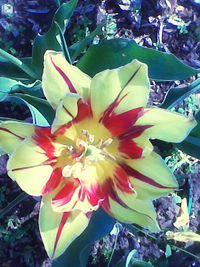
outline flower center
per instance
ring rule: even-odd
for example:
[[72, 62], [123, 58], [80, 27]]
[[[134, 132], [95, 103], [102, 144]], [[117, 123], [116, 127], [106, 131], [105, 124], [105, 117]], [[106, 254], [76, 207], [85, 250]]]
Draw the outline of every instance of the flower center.
[[68, 152], [73, 160], [74, 164], [68, 165], [66, 165], [63, 169], [63, 176], [67, 178], [73, 176], [73, 177], [77, 177], [78, 172], [79, 174], [89, 166], [89, 165], [94, 164], [99, 161], [104, 160], [107, 158], [111, 158], [114, 159], [114, 157], [107, 152], [106, 148], [112, 143], [112, 139], [110, 137], [106, 140], [100, 139], [96, 144], [95, 141], [94, 135], [89, 134], [88, 130], [83, 130], [82, 133], [83, 135], [81, 139], [77, 139], [75, 147], [71, 145], [67, 147]]

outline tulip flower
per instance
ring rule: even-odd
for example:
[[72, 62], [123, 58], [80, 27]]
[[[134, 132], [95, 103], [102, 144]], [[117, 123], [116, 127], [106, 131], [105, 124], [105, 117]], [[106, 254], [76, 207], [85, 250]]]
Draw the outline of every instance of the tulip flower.
[[8, 174], [26, 193], [35, 196], [42, 196], [39, 220], [40, 231], [47, 253], [51, 258], [55, 258], [62, 254], [75, 238], [79, 236], [87, 226], [93, 213], [100, 208], [120, 222], [139, 225], [153, 232], [159, 231], [159, 226], [156, 220], [156, 214], [152, 201], [171, 192], [177, 188], [177, 183], [175, 178], [159, 155], [154, 152], [150, 139], [157, 139], [169, 142], [181, 142], [196, 124], [194, 120], [172, 112], [157, 108], [146, 107], [149, 96], [149, 83], [147, 65], [135, 60], [124, 66], [113, 70], [104, 70], [91, 78], [76, 67], [69, 64], [62, 53], [47, 50], [44, 60], [44, 70], [42, 80], [42, 85], [45, 96], [55, 110], [55, 119], [50, 127], [41, 127], [22, 122], [10, 121], [0, 123], [0, 145], [10, 156], [7, 166]]

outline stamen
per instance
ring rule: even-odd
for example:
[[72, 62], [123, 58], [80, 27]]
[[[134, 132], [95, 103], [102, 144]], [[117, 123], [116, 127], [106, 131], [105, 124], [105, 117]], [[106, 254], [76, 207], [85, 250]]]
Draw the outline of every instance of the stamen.
[[112, 143], [113, 139], [111, 138], [109, 138], [103, 142], [102, 147], [103, 148], [108, 146]]
[[109, 146], [112, 142], [114, 140], [112, 138], [108, 138], [108, 139], [104, 141], [101, 139], [100, 140], [97, 146], [99, 149], [102, 149]]
[[116, 158], [104, 148], [103, 150], [104, 154], [104, 156], [115, 161], [116, 161]]
[[66, 145], [67, 150], [70, 152], [71, 155], [74, 151], [74, 147], [71, 145]]
[[95, 135], [89, 135], [89, 143], [93, 143], [95, 139], [94, 136]]
[[88, 130], [82, 130], [82, 133], [85, 137], [86, 135], [86, 141], [87, 139], [88, 143], [93, 143], [95, 139], [94, 136], [95, 135], [91, 135]]

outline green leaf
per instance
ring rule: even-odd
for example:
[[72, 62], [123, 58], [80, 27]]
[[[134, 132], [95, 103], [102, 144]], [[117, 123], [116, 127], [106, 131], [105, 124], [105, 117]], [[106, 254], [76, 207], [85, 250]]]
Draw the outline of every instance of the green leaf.
[[184, 140], [184, 141], [178, 144], [176, 144], [176, 147], [182, 151], [183, 152], [189, 155], [198, 159], [200, 159], [200, 138], [189, 136]]
[[12, 87], [16, 85], [17, 84], [19, 83], [15, 80], [14, 80], [8, 78], [0, 77], [0, 101], [3, 101], [5, 99], [12, 89]]
[[88, 226], [84, 232], [70, 245], [63, 255], [61, 255], [58, 259], [53, 262], [53, 267], [86, 267], [88, 258], [90, 251], [90, 245], [110, 232], [115, 222], [114, 219], [113, 219], [101, 210], [100, 209], [94, 213], [90, 222]]
[[183, 152], [189, 155], [198, 159], [200, 159], [200, 111], [196, 114], [195, 118], [197, 122], [197, 126], [192, 130], [187, 138], [182, 142], [174, 145]]
[[193, 83], [188, 86], [186, 86], [182, 88], [178, 87], [170, 89], [163, 102], [160, 106], [161, 108], [170, 109], [181, 103], [181, 102], [192, 94], [193, 94], [200, 90], [200, 78], [196, 80]]
[[31, 113], [34, 125], [35, 124], [41, 126], [47, 126], [52, 123], [52, 122], [54, 118], [55, 112], [52, 108], [47, 101], [40, 98], [24, 94], [21, 94], [17, 93], [7, 98], [8, 101], [15, 102], [20, 102], [20, 101], [28, 107]]
[[72, 0], [67, 3], [62, 4], [56, 12], [54, 17], [50, 28], [48, 32], [43, 35], [38, 35], [35, 39], [33, 43], [32, 62], [32, 66], [35, 71], [39, 76], [40, 78], [42, 74], [44, 53], [48, 50], [61, 51], [62, 51], [62, 48], [60, 43], [59, 42], [59, 35], [57, 27], [55, 23], [55, 22], [59, 25], [61, 30], [63, 34], [64, 33], [67, 25], [68, 25], [69, 20], [72, 15], [77, 4], [78, 0]]
[[105, 22], [103, 22], [103, 23], [97, 26], [97, 28], [82, 40], [78, 42], [73, 44], [73, 45], [69, 47], [69, 51], [71, 56], [72, 61], [76, 60], [77, 57], [80, 56], [81, 52], [85, 50], [83, 49], [86, 49], [88, 45], [92, 42], [95, 37], [95, 36], [100, 35], [103, 33], [102, 28], [105, 24]]
[[[16, 67], [16, 69], [20, 70], [25, 73], [25, 74], [29, 76], [28, 77], [33, 79], [37, 79], [37, 77], [36, 73], [34, 73], [33, 69], [27, 65], [22, 61], [19, 59], [8, 53], [2, 49], [0, 49], [0, 54], [1, 60], [2, 62], [2, 59], [6, 60], [6, 62], [8, 62], [12, 65]], [[9, 73], [8, 74], [9, 76]]]
[[64, 38], [64, 33], [63, 33], [61, 28], [57, 22], [55, 22], [56, 26], [57, 26], [60, 38], [60, 42], [59, 42], [62, 48], [62, 50], [67, 61], [71, 64], [72, 64], [71, 58], [69, 52], [68, 47], [66, 43], [65, 36]]
[[[15, 65], [7, 60], [1, 57], [0, 58], [0, 76], [8, 77], [11, 78], [21, 80], [28, 79], [30, 78], [28, 74], [27, 74]], [[21, 61], [23, 61], [22, 58]]]
[[82, 71], [88, 74], [93, 77], [97, 73], [106, 69], [111, 69], [119, 67], [124, 65], [135, 59], [147, 64], [149, 68], [149, 77], [154, 80], [170, 81], [175, 80], [182, 80], [199, 73], [199, 71], [186, 65], [179, 60], [174, 55], [167, 53], [157, 51], [153, 49], [145, 48], [138, 46], [134, 41], [125, 39], [112, 39], [90, 47], [83, 57], [82, 57], [77, 65]]
[[200, 111], [198, 111], [198, 112], [195, 116], [195, 118], [197, 122], [197, 126], [190, 132], [190, 136], [200, 138]]
[[3, 77], [0, 77], [0, 101], [3, 101], [8, 95], [16, 92], [20, 92], [27, 93], [31, 95], [33, 95], [42, 96], [41, 87], [41, 82], [39, 81], [35, 81], [34, 83], [30, 84], [24, 84], [19, 81]]

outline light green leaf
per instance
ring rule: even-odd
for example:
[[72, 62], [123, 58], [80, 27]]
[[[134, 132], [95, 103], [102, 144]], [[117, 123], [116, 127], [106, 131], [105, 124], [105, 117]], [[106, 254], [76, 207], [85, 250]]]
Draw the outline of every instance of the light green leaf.
[[68, 47], [66, 43], [65, 36], [64, 38], [64, 33], [63, 33], [61, 28], [57, 22], [55, 22], [56, 26], [57, 26], [60, 38], [60, 41], [59, 42], [62, 48], [63, 53], [67, 61], [71, 64], [72, 64], [71, 58], [69, 52]]
[[26, 92], [31, 95], [36, 95], [40, 96], [42, 95], [41, 88], [41, 82], [39, 81], [35, 81], [34, 83], [30, 84], [23, 84], [22, 82], [15, 80], [3, 77], [0, 77], [0, 101], [2, 101], [10, 94], [17, 92], [22, 92], [26, 93]]
[[195, 118], [197, 122], [197, 126], [190, 132], [190, 136], [193, 137], [195, 137], [200, 138], [200, 111], [198, 111], [198, 112], [195, 116]]
[[130, 62], [135, 59], [147, 64], [149, 69], [149, 77], [154, 80], [170, 81], [175, 80], [182, 80], [199, 73], [199, 71], [186, 65], [173, 55], [168, 53], [160, 52], [153, 49], [145, 48], [138, 46], [134, 41], [125, 39], [112, 39], [96, 45], [91, 46], [83, 57], [82, 57], [77, 65], [81, 70], [93, 77], [97, 73], [106, 69], [111, 69], [119, 67], [124, 65]]

